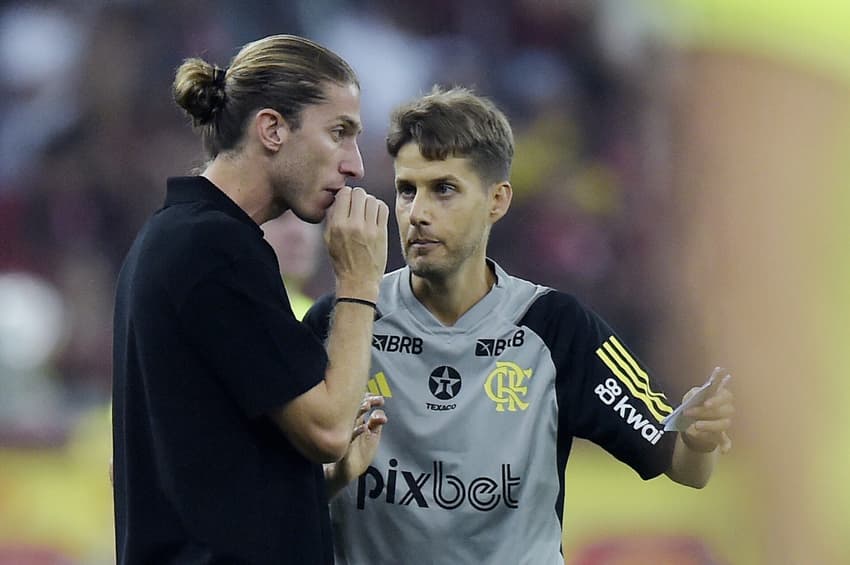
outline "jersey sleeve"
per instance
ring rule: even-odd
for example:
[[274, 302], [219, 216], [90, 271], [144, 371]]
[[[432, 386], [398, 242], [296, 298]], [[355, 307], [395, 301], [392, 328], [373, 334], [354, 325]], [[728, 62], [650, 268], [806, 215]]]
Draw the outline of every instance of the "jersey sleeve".
[[[308, 327], [297, 321], [292, 312], [282, 286], [271, 285], [272, 279], [262, 272], [263, 265], [254, 261], [243, 261], [220, 267], [197, 283], [178, 305], [183, 330], [211, 371], [236, 400], [243, 412], [250, 417], [257, 417], [282, 407], [323, 380], [328, 357], [322, 344]], [[269, 281], [266, 285], [257, 281]]]
[[305, 315], [303, 319], [304, 324], [311, 330], [318, 339], [324, 343], [327, 339], [329, 334], [330, 320], [333, 311], [334, 295], [327, 294], [320, 297], [310, 308]]
[[673, 410], [660, 384], [603, 319], [582, 305], [573, 296], [553, 291], [542, 297], [534, 307], [539, 309], [544, 340], [549, 347], [556, 367], [556, 391], [559, 407], [559, 424], [569, 436], [583, 438], [592, 441], [632, 468], [646, 480], [669, 469], [676, 433], [663, 431], [662, 419]]

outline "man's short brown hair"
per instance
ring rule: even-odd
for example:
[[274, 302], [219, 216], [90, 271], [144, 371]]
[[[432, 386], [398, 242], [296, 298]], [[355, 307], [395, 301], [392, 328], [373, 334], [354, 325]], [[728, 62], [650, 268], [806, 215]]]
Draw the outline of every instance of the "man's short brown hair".
[[430, 93], [397, 108], [392, 114], [387, 139], [387, 150], [394, 159], [402, 147], [410, 142], [415, 142], [423, 156], [429, 160], [441, 160], [451, 157], [468, 158], [481, 179], [487, 183], [509, 180], [514, 147], [512, 130], [506, 117], [491, 101], [477, 95], [467, 88], [457, 87], [446, 90], [436, 85]]

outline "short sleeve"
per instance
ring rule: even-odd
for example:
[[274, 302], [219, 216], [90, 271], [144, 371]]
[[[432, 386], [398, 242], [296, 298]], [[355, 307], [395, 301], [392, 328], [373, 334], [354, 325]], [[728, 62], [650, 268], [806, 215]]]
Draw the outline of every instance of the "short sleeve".
[[617, 458], [630, 466], [646, 480], [666, 471], [670, 463], [676, 433], [664, 433], [662, 420], [673, 410], [659, 383], [636, 356], [598, 315], [579, 305], [575, 313], [575, 329], [572, 356], [575, 366], [565, 387], [566, 398], [561, 399], [569, 405], [570, 426], [575, 436], [585, 438], [599, 445]]
[[644, 478], [651, 478], [667, 470], [671, 461], [675, 433], [664, 433], [661, 421], [672, 409], [659, 383], [603, 320], [569, 294], [551, 291], [536, 299], [521, 322], [539, 335], [546, 345], [556, 370], [556, 393], [558, 404], [559, 441], [566, 442], [574, 436], [592, 441], [632, 468]]
[[327, 294], [320, 297], [310, 308], [305, 315], [303, 319], [304, 324], [323, 342], [327, 340], [329, 333], [330, 319], [333, 311], [334, 295]]
[[178, 306], [182, 329], [212, 373], [229, 392], [247, 416], [256, 417], [274, 411], [323, 381], [327, 362], [327, 355], [321, 342], [307, 327], [296, 320], [289, 305], [282, 283], [264, 271], [261, 263], [245, 261], [222, 267], [211, 273], [191, 289]]

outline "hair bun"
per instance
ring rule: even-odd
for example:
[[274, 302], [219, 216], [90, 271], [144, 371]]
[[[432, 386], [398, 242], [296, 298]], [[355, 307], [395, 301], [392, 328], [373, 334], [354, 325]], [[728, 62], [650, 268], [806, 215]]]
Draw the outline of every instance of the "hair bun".
[[226, 69], [221, 69], [197, 58], [185, 60], [176, 73], [173, 89], [175, 101], [192, 117], [195, 125], [205, 125], [211, 122], [224, 107], [226, 102]]

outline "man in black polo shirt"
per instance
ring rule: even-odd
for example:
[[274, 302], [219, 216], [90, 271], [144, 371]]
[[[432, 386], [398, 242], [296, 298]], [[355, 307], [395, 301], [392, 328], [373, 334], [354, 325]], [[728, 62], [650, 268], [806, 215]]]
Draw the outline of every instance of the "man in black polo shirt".
[[[174, 99], [192, 117], [211, 160], [201, 176], [169, 179], [165, 204], [142, 229], [122, 266], [116, 297], [114, 341], [114, 485], [117, 556], [119, 564], [320, 564], [333, 562], [322, 464], [340, 460], [349, 448], [355, 417], [379, 401], [361, 402], [368, 375], [374, 307], [386, 261], [387, 206], [358, 188], [345, 187], [347, 177], [361, 178], [363, 167], [356, 139], [359, 132], [359, 86], [354, 72], [342, 59], [319, 45], [294, 36], [272, 36], [244, 46], [225, 71], [198, 59], [189, 59], [176, 71]], [[289, 209], [308, 222], [327, 220], [325, 239], [334, 269], [338, 301], [327, 348], [293, 317], [273, 250], [263, 239], [259, 225]]]

